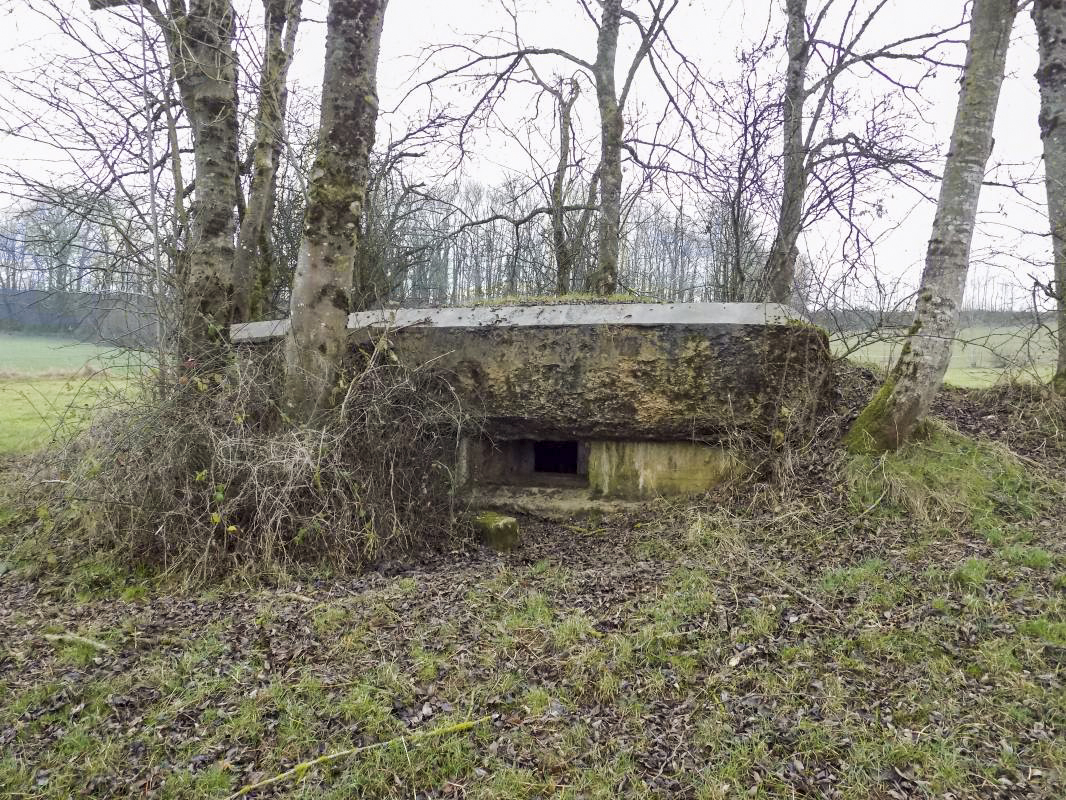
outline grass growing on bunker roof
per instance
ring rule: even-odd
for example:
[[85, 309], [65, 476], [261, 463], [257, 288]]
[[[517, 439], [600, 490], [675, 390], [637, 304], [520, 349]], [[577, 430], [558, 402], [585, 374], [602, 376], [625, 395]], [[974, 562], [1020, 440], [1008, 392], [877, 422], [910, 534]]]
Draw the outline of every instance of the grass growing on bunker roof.
[[477, 306], [522, 306], [555, 305], [608, 304], [629, 303], [652, 303], [659, 304], [668, 302], [655, 297], [632, 294], [623, 294], [601, 295], [592, 293], [574, 292], [561, 295], [556, 294], [546, 295], [512, 295], [476, 300], [473, 304]]

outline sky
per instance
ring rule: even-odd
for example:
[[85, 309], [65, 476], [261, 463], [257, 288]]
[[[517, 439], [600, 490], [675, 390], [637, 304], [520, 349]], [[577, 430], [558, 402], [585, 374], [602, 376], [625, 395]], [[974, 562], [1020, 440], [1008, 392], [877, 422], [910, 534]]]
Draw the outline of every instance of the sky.
[[[389, 0], [379, 68], [379, 92], [383, 111], [393, 111], [411, 86], [426, 47], [445, 42], [478, 42], [483, 49], [494, 46], [487, 36], [512, 24], [502, 5], [514, 10], [525, 43], [565, 48], [590, 61], [594, 55], [595, 30], [575, 0]], [[1029, 273], [1045, 274], [1048, 241], [1040, 236], [1047, 223], [1042, 216], [1043, 190], [1037, 185], [1026, 189], [1027, 200], [1012, 190], [988, 186], [983, 192], [978, 236], [974, 244], [972, 290], [989, 291], [989, 280], [1015, 286], [1024, 295]], [[708, 75], [728, 76], [737, 73], [736, 50], [768, 29], [775, 32], [782, 28], [781, 0], [682, 0], [670, 29], [677, 44]], [[1036, 44], [1030, 16], [1022, 11], [1017, 20], [997, 120], [990, 178], [1007, 183], [1011, 178], [1040, 179], [1040, 145], [1036, 123], [1038, 104], [1035, 82]], [[884, 279], [914, 285], [919, 277], [934, 206], [901, 188], [886, 194], [883, 227], [888, 232], [875, 248], [876, 269]], [[0, 71], [20, 70], [30, 63], [50, 58], [66, 46], [51, 22], [15, 2], [0, 6]], [[964, 0], [891, 0], [871, 34], [872, 40], [888, 40], [930, 26], [960, 19]], [[461, 176], [490, 184], [512, 172], [529, 172], [529, 158], [506, 137], [494, 131], [477, 136], [473, 154], [463, 163]], [[326, 9], [325, 0], [305, 0], [297, 57], [290, 74], [292, 83], [313, 89], [321, 80]], [[955, 110], [958, 72], [943, 68], [927, 85], [922, 112], [929, 124], [920, 131], [945, 151]], [[835, 259], [837, 232], [824, 228], [806, 235], [807, 252], [816, 264]], [[389, 137], [388, 127], [402, 128], [407, 114], [424, 109], [425, 94], [415, 93], [397, 113], [384, 113], [379, 139]], [[0, 163], [48, 158], [0, 133]], [[662, 103], [645, 70], [637, 81], [635, 109], [643, 99], [650, 114]], [[238, 11], [249, 20], [258, 19], [259, 0], [234, 0]], [[577, 111], [591, 125], [596, 113], [588, 96]], [[517, 96], [511, 112], [517, 121], [526, 111], [526, 96]], [[543, 73], [567, 69], [563, 63], [543, 61]], [[465, 98], [459, 90], [442, 93], [446, 100], [461, 103]], [[623, 64], [632, 40], [623, 39], [618, 61]], [[69, 0], [72, 8], [82, 7], [86, 0]], [[935, 195], [936, 185], [929, 185], [926, 192]], [[881, 91], [872, 81], [870, 91]]]

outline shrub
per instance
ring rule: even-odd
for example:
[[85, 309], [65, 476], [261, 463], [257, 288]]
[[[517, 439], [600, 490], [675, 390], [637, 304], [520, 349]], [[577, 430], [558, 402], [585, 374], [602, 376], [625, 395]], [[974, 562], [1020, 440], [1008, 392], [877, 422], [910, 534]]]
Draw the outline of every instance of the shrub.
[[401, 367], [383, 339], [371, 352], [359, 352], [337, 388], [334, 407], [307, 426], [289, 424], [276, 401], [281, 381], [278, 350], [230, 352], [216, 367], [145, 376], [142, 386], [93, 423], [67, 455], [69, 476], [64, 492], [80, 507], [78, 537], [112, 549], [129, 563], [177, 570], [196, 579], [209, 579], [241, 568], [260, 575], [284, 572], [295, 564], [321, 564], [339, 571], [450, 533], [454, 518], [451, 472], [462, 422], [460, 409], [444, 379], [428, 370]]

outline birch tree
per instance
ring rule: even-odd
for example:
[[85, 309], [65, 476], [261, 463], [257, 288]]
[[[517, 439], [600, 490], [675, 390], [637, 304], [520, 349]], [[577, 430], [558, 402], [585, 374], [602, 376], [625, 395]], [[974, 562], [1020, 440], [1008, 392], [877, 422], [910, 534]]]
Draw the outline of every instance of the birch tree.
[[328, 12], [318, 149], [310, 180], [308, 201], [290, 304], [290, 326], [285, 342], [285, 399], [290, 416], [307, 421], [328, 405], [344, 355], [353, 281], [353, 269], [369, 173], [369, 158], [374, 139], [378, 108], [376, 70], [387, 0], [331, 0]]
[[1041, 103], [1039, 123], [1043, 149], [1048, 212], [1050, 225], [1054, 270], [1054, 295], [1057, 307], [1058, 357], [1052, 386], [1061, 394], [1066, 394], [1066, 3], [1061, 0], [1035, 0], [1032, 11], [1038, 37], [1039, 65], [1036, 75], [1039, 86]]
[[1007, 49], [1019, 0], [974, 0], [969, 40], [957, 110], [912, 325], [897, 362], [877, 395], [871, 400], [845, 438], [850, 450], [876, 452], [893, 449], [908, 441], [927, 412], [949, 365], [967, 278], [969, 254], [986, 164], [991, 152], [993, 128], [1004, 73]]

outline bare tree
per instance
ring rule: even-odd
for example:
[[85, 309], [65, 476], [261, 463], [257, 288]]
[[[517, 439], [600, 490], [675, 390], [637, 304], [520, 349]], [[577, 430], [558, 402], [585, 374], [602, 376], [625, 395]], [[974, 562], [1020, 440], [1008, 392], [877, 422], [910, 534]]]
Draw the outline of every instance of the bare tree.
[[[869, 102], [869, 116], [858, 129], [849, 124], [855, 113], [847, 109], [855, 103], [844, 86], [846, 77], [865, 73], [864, 95], [873, 96], [868, 87], [870, 81], [882, 81], [890, 91], [905, 97], [918, 91], [932, 68], [949, 65], [939, 53], [961, 23], [930, 30], [929, 26], [886, 43], [867, 43], [877, 23], [892, 6], [889, 0], [878, 0], [863, 13], [858, 0], [822, 0], [809, 16], [807, 0], [785, 0], [787, 64], [781, 98], [781, 186], [777, 230], [766, 262], [766, 284], [770, 301], [786, 303], [791, 299], [798, 254], [798, 237], [821, 216], [832, 213], [861, 237], [855, 223], [855, 201], [862, 185], [881, 175], [905, 184], [910, 176], [930, 174], [924, 166], [933, 151], [911, 137], [896, 105], [885, 99]], [[911, 79], [904, 75], [906, 63], [919, 70]], [[898, 66], [890, 73], [886, 65], [890, 62]]]
[[[646, 26], [636, 14], [622, 8], [622, 0], [603, 0], [598, 34], [595, 60], [590, 66], [596, 89], [597, 106], [599, 110], [601, 154], [598, 170], [600, 202], [599, 206], [596, 271], [587, 278], [587, 287], [601, 295], [613, 294], [617, 288], [618, 257], [621, 225], [622, 159], [624, 130], [623, 111], [638, 69], [665, 28], [668, 19], [678, 5], [677, 1], [657, 0], [651, 4], [651, 18]], [[641, 32], [640, 42], [630, 63], [620, 92], [616, 91], [615, 76], [619, 28], [623, 17], [631, 21]]]
[[970, 249], [985, 168], [992, 146], [992, 135], [1012, 26], [1019, 0], [974, 0], [970, 34], [957, 111], [912, 326], [899, 358], [879, 392], [864, 410], [845, 438], [852, 450], [882, 451], [896, 448], [910, 439], [918, 423], [924, 418], [948, 368], [966, 284]]
[[[155, 65], [168, 76], [158, 94], [146, 93], [148, 125], [162, 118], [168, 137], [160, 159], [149, 168], [153, 221], [160, 213], [154, 169], [169, 163], [173, 198], [172, 227], [168, 249], [173, 264], [180, 316], [177, 332], [179, 350], [187, 365], [194, 365], [225, 339], [228, 324], [260, 315], [270, 287], [274, 256], [271, 240], [278, 168], [281, 160], [287, 97], [287, 71], [292, 59], [300, 18], [301, 0], [263, 0], [264, 36], [259, 74], [248, 81], [256, 86], [244, 87], [236, 50], [249, 42], [229, 0], [89, 0], [90, 10], [131, 7], [154, 22], [162, 36], [166, 52]], [[241, 106], [248, 96], [256, 103], [248, 159], [241, 158]], [[191, 149], [194, 165], [188, 176], [181, 155]], [[250, 173], [245, 197], [241, 177]]]
[[89, 0], [90, 10], [142, 4], [163, 31], [173, 75], [192, 134], [195, 171], [195, 195], [185, 247], [177, 262], [182, 291], [181, 350], [189, 360], [206, 355], [223, 336], [232, 314], [235, 218], [238, 196], [238, 160], [237, 69], [233, 46], [234, 14], [230, 0], [190, 0], [187, 8], [182, 0], [173, 0], [165, 11], [152, 0]]
[[558, 111], [558, 160], [552, 183], [551, 194], [553, 243], [557, 272], [556, 291], [561, 295], [569, 292], [573, 270], [573, 257], [565, 226], [565, 216], [562, 209], [565, 201], [566, 174], [570, 166], [570, 154], [572, 134], [572, 120], [573, 108], [579, 96], [580, 86], [576, 79], [570, 79], [568, 92], [564, 94], [561, 79], [557, 89], [549, 89], [555, 98]]
[[1051, 233], [1054, 273], [1053, 295], [1057, 305], [1057, 329], [1058, 347], [1057, 364], [1052, 386], [1061, 394], [1066, 394], [1066, 4], [1059, 0], [1034, 0], [1032, 12], [1038, 36], [1039, 66], [1037, 73], [1041, 102], [1039, 121], [1043, 149], [1048, 213]]
[[807, 60], [811, 56], [806, 34], [806, 0], [786, 0], [786, 36], [787, 64], [782, 105], [783, 131], [782, 171], [783, 185], [777, 233], [767, 261], [770, 301], [787, 303], [791, 296], [796, 261], [798, 256], [797, 241], [801, 226], [808, 174], [805, 163], [803, 112], [806, 95]]
[[287, 107], [287, 75], [294, 53], [303, 0], [263, 0], [265, 23], [265, 51], [262, 64], [253, 144], [250, 155], [251, 179], [240, 228], [234, 263], [233, 319], [237, 322], [260, 318], [273, 278], [275, 258], [271, 240], [271, 223], [274, 211], [278, 169], [284, 142], [284, 123]]
[[384, 17], [387, 0], [331, 0], [328, 14], [319, 142], [311, 177], [304, 229], [290, 303], [290, 328], [285, 341], [285, 394], [289, 414], [307, 420], [328, 405], [346, 347], [348, 314], [350, 310], [354, 263], [369, 174], [369, 159], [374, 140], [378, 108], [376, 73]]
[[[580, 5], [597, 30], [595, 55], [590, 61], [561, 48], [528, 46], [521, 38], [516, 13], [508, 11], [514, 23], [513, 30], [484, 37], [501, 45], [504, 49], [491, 53], [479, 52], [468, 45], [444, 45], [431, 48], [425, 60], [454, 51], [463, 55], [460, 63], [416, 84], [411, 91], [432, 86], [447, 79], [469, 80], [479, 87], [473, 105], [459, 116], [458, 149], [463, 153], [470, 128], [489, 114], [509, 86], [526, 80], [544, 87], [533, 71], [533, 61], [544, 59], [562, 59], [578, 67], [595, 88], [600, 130], [600, 162], [595, 174], [599, 197], [597, 227], [597, 267], [586, 279], [586, 287], [603, 295], [616, 291], [622, 212], [622, 156], [627, 147], [623, 111], [631, 94], [638, 71], [663, 36], [669, 20], [680, 0], [649, 0], [647, 18], [623, 6], [622, 0], [603, 0], [598, 16], [587, 0], [580, 0]], [[626, 66], [621, 87], [616, 86], [618, 39], [625, 22], [637, 32], [638, 38], [632, 58]], [[575, 204], [574, 209], [584, 210], [585, 204]]]
[[586, 206], [582, 211], [572, 232], [568, 230], [566, 208], [567, 175], [572, 166], [573, 110], [580, 93], [580, 83], [573, 76], [565, 82], [561, 77], [555, 86], [542, 82], [531, 64], [530, 69], [535, 79], [554, 100], [557, 111], [558, 131], [557, 159], [549, 195], [551, 219], [553, 251], [556, 267], [556, 293], [562, 295], [569, 293], [572, 289], [575, 262], [579, 254], [578, 249], [583, 243], [595, 205], [599, 171], [595, 172], [588, 184]]

